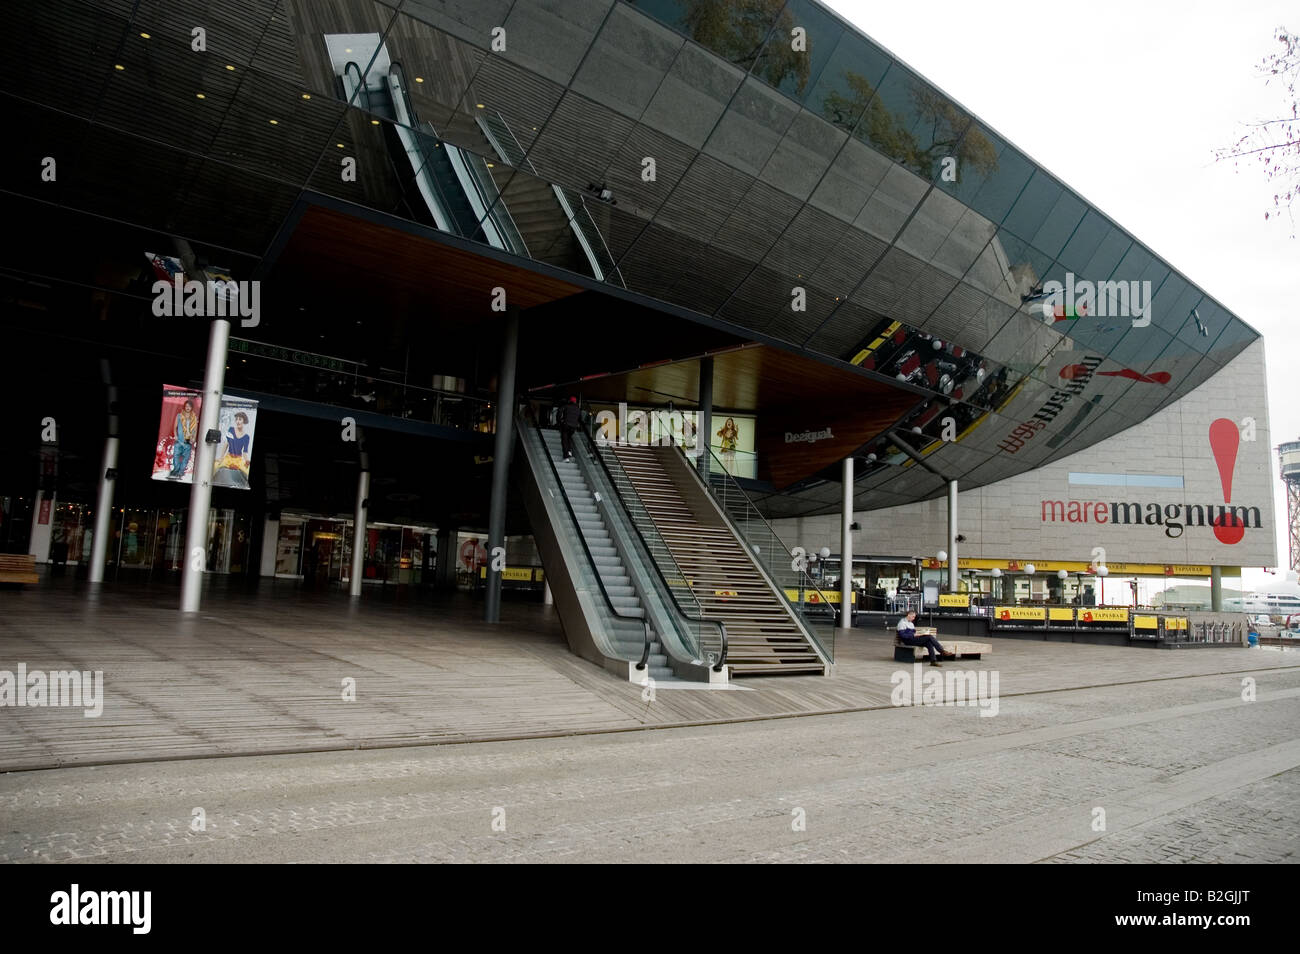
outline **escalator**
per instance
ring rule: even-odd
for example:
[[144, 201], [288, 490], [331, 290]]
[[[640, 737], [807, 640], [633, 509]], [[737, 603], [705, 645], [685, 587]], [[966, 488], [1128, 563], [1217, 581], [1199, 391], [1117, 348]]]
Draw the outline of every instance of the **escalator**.
[[525, 257], [530, 253], [500, 196], [486, 160], [439, 138], [431, 125], [420, 121], [409, 94], [400, 62], [389, 63], [386, 74], [365, 78], [356, 62], [348, 62], [337, 79], [340, 96], [369, 112], [393, 121], [384, 128], [391, 152], [399, 158], [399, 177], [413, 214], [439, 228]]
[[633, 682], [643, 683], [648, 676], [658, 682], [727, 682], [727, 636], [724, 622], [706, 619], [683, 585], [680, 570], [664, 559], [667, 551], [647, 538], [634, 513], [624, 503], [615, 479], [588, 437], [575, 434], [575, 457], [564, 461], [558, 431], [541, 429], [522, 417], [517, 420], [521, 453], [515, 460], [516, 474], [564, 633], [573, 652]]

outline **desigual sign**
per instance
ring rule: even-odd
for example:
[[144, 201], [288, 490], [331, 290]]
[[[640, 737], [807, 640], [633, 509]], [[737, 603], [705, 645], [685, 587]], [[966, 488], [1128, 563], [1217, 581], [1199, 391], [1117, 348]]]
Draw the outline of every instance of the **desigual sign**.
[[814, 443], [821, 440], [832, 439], [833, 436], [831, 428], [827, 428], [817, 431], [806, 431], [798, 433], [786, 432], [784, 436], [786, 444], [795, 443]]

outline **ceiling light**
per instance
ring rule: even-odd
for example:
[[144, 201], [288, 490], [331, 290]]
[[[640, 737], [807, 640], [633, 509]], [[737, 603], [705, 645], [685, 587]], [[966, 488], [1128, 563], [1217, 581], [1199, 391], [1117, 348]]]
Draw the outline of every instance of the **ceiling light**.
[[200, 92], [196, 94], [196, 98], [201, 99], [206, 99], [205, 94]]
[[274, 119], [269, 119], [269, 123], [273, 125], [278, 125], [278, 120]]
[[347, 53], [351, 53], [353, 52], [352, 48], [346, 48], [345, 51]]
[[305, 100], [309, 100], [311, 99], [311, 95], [307, 93], [302, 93], [301, 98]]
[[480, 103], [476, 103], [476, 108], [483, 109], [485, 108], [484, 104]]
[[234, 71], [235, 69], [234, 65], [226, 64], [225, 68], [229, 71]]
[[140, 32], [140, 37], [147, 40], [151, 39], [151, 35], [146, 32]]
[[345, 148], [344, 144], [342, 143], [338, 143], [336, 144], [338, 148]]
[[370, 120], [371, 125], [379, 125], [379, 120], [375, 119]]
[[424, 81], [423, 77], [416, 76], [418, 77], [415, 78], [415, 82], [419, 83], [423, 83]]
[[115, 64], [115, 69], [119, 71], [123, 71], [125, 68], [123, 65], [119, 64]]

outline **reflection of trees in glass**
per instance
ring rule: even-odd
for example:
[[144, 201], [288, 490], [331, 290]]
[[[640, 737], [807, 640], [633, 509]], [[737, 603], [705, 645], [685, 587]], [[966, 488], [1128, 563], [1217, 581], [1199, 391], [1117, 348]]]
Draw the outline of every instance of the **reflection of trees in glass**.
[[[791, 31], [796, 24], [790, 10], [783, 10], [786, 0], [687, 0], [682, 25], [693, 39], [735, 65], [748, 69], [762, 51], [763, 57], [754, 72], [772, 86], [779, 86], [788, 76], [796, 82], [796, 92], [802, 92], [809, 78], [809, 54], [791, 49]], [[773, 41], [763, 50], [771, 31]]]
[[972, 128], [961, 138], [970, 118], [937, 91], [918, 83], [912, 84], [911, 95], [914, 115], [920, 119], [925, 136], [921, 139], [909, 129], [909, 117], [902, 112], [892, 113], [877, 95], [875, 87], [864, 77], [852, 71], [844, 71], [845, 92], [837, 90], [827, 94], [823, 101], [823, 115], [846, 130], [852, 126], [852, 118], [861, 115], [855, 134], [923, 178], [933, 179], [939, 172], [941, 161], [950, 155], [958, 159], [958, 177], [974, 172], [985, 177], [997, 169], [996, 148], [978, 129]]

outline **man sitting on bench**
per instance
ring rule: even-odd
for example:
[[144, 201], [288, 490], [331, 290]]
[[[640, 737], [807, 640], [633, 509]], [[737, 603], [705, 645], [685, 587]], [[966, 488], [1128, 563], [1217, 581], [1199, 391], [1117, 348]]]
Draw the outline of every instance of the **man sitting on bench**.
[[904, 645], [916, 647], [926, 647], [928, 654], [929, 665], [937, 667], [941, 666], [937, 659], [936, 652], [950, 659], [954, 655], [946, 652], [939, 641], [933, 636], [917, 637], [914, 622], [917, 613], [909, 610], [899, 621], [897, 625], [897, 637]]

